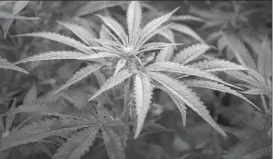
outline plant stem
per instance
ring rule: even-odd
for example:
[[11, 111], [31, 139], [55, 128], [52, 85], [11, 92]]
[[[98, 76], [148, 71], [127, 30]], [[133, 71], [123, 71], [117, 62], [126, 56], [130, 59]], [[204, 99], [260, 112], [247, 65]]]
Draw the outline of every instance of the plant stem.
[[121, 115], [122, 116], [120, 117], [125, 119], [126, 122], [128, 118], [128, 107], [127, 103], [128, 104], [129, 95], [130, 89], [129, 91], [130, 87], [131, 80], [130, 77], [126, 83], [125, 81], [124, 88], [124, 99], [123, 110]]

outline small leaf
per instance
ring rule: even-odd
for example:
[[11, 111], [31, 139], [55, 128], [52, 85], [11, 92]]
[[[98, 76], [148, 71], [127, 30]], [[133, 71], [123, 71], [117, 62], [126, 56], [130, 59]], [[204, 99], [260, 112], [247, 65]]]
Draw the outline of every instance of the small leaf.
[[0, 68], [8, 69], [18, 71], [23, 73], [28, 74], [28, 72], [21, 68], [16, 66], [16, 65], [13, 64], [7, 61], [7, 60], [0, 57]]
[[126, 60], [124, 59], [120, 59], [122, 60], [119, 60], [116, 66], [115, 72], [114, 73], [114, 77], [126, 64]]
[[176, 8], [176, 9], [169, 13], [157, 18], [153, 20], [147, 24], [146, 25], [142, 30], [140, 34], [141, 35], [140, 37], [140, 41], [142, 41], [151, 34], [159, 28], [157, 27], [159, 27], [169, 19], [173, 13], [177, 11], [180, 8]]
[[194, 45], [193, 45], [185, 48], [178, 53], [175, 59], [175, 62], [180, 62], [178, 63], [186, 64], [192, 61], [198, 57], [203, 54], [208, 50], [210, 49], [210, 46], [206, 45], [208, 44], [199, 43]]
[[55, 33], [47, 32], [38, 32], [34, 33], [30, 33], [18, 35], [15, 36], [23, 36], [38, 37], [47, 39], [55, 41], [69, 46], [73, 47], [86, 53], [90, 53], [91, 51], [87, 46], [80, 42], [76, 40], [66, 36]]
[[95, 33], [90, 30], [88, 30], [82, 26], [80, 26], [80, 25], [67, 22], [64, 22], [58, 21], [58, 23], [67, 28], [71, 31], [77, 36], [84, 42], [86, 43], [84, 44], [91, 45], [92, 43], [93, 42], [88, 39], [92, 38], [95, 38]]

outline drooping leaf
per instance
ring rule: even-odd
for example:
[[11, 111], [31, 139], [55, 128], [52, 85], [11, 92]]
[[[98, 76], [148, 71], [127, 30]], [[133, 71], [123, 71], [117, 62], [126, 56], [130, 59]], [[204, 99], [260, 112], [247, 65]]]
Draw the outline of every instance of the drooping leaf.
[[91, 30], [89, 30], [80, 25], [67, 22], [64, 22], [58, 21], [58, 23], [67, 28], [71, 31], [77, 36], [84, 42], [86, 43], [84, 44], [91, 45], [92, 43], [93, 42], [88, 39], [95, 38], [95, 33]]
[[63, 90], [64, 89], [65, 89], [73, 84], [76, 84], [74, 83], [78, 82], [84, 78], [85, 78], [102, 67], [104, 65], [100, 64], [91, 64], [87, 66], [78, 71], [63, 85], [55, 92], [55, 94]]
[[204, 88], [211, 89], [223, 92], [232, 94], [246, 101], [252, 105], [259, 110], [260, 110], [257, 106], [241, 94], [230, 88], [226, 86], [216, 82], [211, 81], [199, 80], [185, 80], [183, 81], [187, 86], [192, 87], [200, 87]]
[[101, 86], [101, 88], [88, 100], [90, 101], [97, 97], [98, 96], [102, 93], [121, 83], [122, 82], [133, 75], [133, 73], [126, 69], [124, 69], [117, 73], [117, 75], [115, 76], [110, 77], [109, 79], [104, 82], [103, 86]]
[[141, 76], [137, 75], [135, 75], [135, 87], [134, 85], [135, 93], [136, 110], [137, 116], [137, 126], [134, 138], [136, 139], [139, 135], [141, 131], [147, 114], [150, 107], [150, 106], [152, 95], [153, 88], [148, 76], [144, 74], [141, 74]]
[[177, 23], [173, 24], [170, 26], [170, 29], [180, 32], [183, 34], [185, 34], [198, 40], [199, 42], [204, 43], [204, 41], [197, 33], [187, 26], [182, 24], [175, 24]]
[[163, 86], [170, 92], [178, 98], [182, 100], [192, 109], [199, 115], [207, 122], [216, 130], [224, 136], [226, 136], [226, 134], [213, 119], [210, 115], [208, 111], [204, 105], [196, 95], [196, 94], [186, 87], [186, 85], [171, 78], [163, 74], [155, 72], [149, 72], [149, 74], [151, 77], [152, 78], [158, 82]]
[[56, 154], [54, 154], [53, 159], [81, 159], [82, 155], [83, 155], [88, 151], [90, 146], [92, 146], [93, 143], [95, 139], [97, 132], [98, 134], [99, 128], [97, 127], [91, 127], [84, 129], [77, 132], [70, 137], [67, 142], [64, 143], [58, 150]]
[[236, 86], [226, 82], [214, 75], [208, 72], [203, 71], [199, 69], [190, 67], [188, 66], [181, 65], [173, 62], [169, 62], [165, 61], [166, 62], [160, 62], [154, 63], [146, 67], [146, 70], [151, 71], [155, 71], [170, 72], [184, 74], [191, 75], [199, 77], [204, 78], [211, 80], [216, 81], [223, 84], [236, 88], [240, 89], [240, 88]]

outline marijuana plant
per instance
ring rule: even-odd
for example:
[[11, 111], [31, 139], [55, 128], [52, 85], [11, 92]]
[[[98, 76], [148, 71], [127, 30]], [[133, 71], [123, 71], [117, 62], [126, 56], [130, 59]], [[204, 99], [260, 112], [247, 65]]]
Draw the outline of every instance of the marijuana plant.
[[[74, 33], [82, 42], [77, 40], [57, 33], [47, 32], [40, 32], [17, 35], [22, 36], [39, 37], [55, 41], [72, 47], [78, 51], [53, 51], [41, 53], [16, 62], [16, 64], [24, 63], [33, 61], [54, 60], [79, 60], [86, 61], [87, 66], [78, 71], [63, 85], [54, 93], [56, 95], [65, 89], [94, 73], [104, 74], [110, 76], [94, 94], [89, 99], [90, 104], [81, 109], [72, 109], [59, 103], [50, 103], [26, 104], [14, 109], [8, 113], [20, 113], [25, 112], [37, 114], [44, 116], [46, 118], [34, 123], [27, 125], [13, 134], [3, 139], [0, 145], [0, 150], [5, 150], [13, 147], [32, 142], [36, 142], [52, 136], [60, 136], [65, 137], [69, 136], [67, 141], [59, 149], [53, 158], [80, 158], [89, 148], [94, 142], [97, 134], [101, 134], [107, 151], [111, 158], [116, 159], [120, 159], [125, 158], [124, 148], [129, 132], [129, 123], [125, 115], [121, 114], [117, 120], [106, 111], [106, 103], [101, 95], [107, 93], [107, 91], [123, 83], [125, 84], [123, 112], [130, 114], [135, 129], [134, 138], [136, 139], [140, 134], [150, 107], [154, 88], [160, 89], [169, 95], [175, 103], [181, 114], [184, 125], [186, 124], [186, 105], [194, 111], [216, 130], [224, 136], [227, 135], [213, 119], [203, 103], [190, 87], [201, 87], [229, 93], [239, 97], [256, 106], [238, 91], [243, 89], [227, 82], [216, 76], [215, 73], [233, 71], [241, 73], [256, 73], [253, 69], [227, 61], [208, 57], [203, 55], [212, 48], [203, 42], [189, 46], [185, 46], [180, 52], [174, 54], [175, 46], [180, 44], [175, 43], [167, 38], [170, 42], [153, 42], [151, 38], [160, 33], [167, 28], [174, 28], [171, 24], [166, 24], [178, 8], [143, 25], [142, 22], [142, 10], [139, 1], [132, 1], [129, 5], [127, 11], [127, 33], [119, 22], [112, 18], [100, 15], [97, 15], [103, 22], [98, 38], [82, 26], [68, 22], [59, 22], [59, 24], [65, 27]], [[136, 114], [137, 118], [135, 123], [134, 119]], [[177, 24], [175, 28], [179, 28]]]

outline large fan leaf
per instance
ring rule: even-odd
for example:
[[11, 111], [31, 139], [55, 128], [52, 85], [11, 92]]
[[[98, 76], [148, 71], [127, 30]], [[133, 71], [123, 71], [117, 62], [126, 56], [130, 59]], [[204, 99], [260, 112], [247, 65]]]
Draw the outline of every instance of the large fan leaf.
[[88, 30], [85, 28], [77, 24], [75, 24], [67, 22], [62, 22], [58, 21], [58, 23], [62, 25], [71, 31], [77, 36], [84, 42], [86, 43], [84, 44], [91, 45], [92, 42], [88, 39], [92, 38], [95, 38], [95, 33], [94, 33], [90, 30]]
[[64, 89], [65, 89], [71, 85], [76, 83], [77, 82], [78, 82], [84, 78], [85, 78], [102, 67], [104, 65], [100, 64], [92, 64], [83, 68], [77, 72], [62, 86], [54, 93], [57, 93], [63, 90]]
[[153, 88], [148, 76], [144, 74], [139, 74], [142, 76], [136, 75], [135, 76], [135, 88], [134, 86], [135, 92], [136, 111], [138, 117], [137, 118], [137, 125], [136, 132], [134, 138], [136, 139], [139, 135], [143, 126], [146, 116], [150, 107], [150, 106], [152, 95]]
[[130, 70], [124, 69], [126, 70], [121, 70], [121, 71], [117, 73], [117, 75], [111, 77], [107, 80], [105, 82], [103, 86], [101, 86], [101, 88], [88, 100], [90, 101], [92, 100], [104, 92], [119, 84], [125, 80], [133, 75], [134, 74], [129, 71]]
[[200, 87], [204, 88], [211, 89], [223, 92], [232, 94], [243, 99], [252, 105], [259, 110], [259, 108], [253, 103], [241, 94], [230, 88], [226, 86], [216, 82], [211, 81], [199, 80], [185, 80], [183, 81], [187, 86], [192, 87]]
[[7, 61], [7, 60], [0, 57], [0, 68], [8, 69], [17, 71], [27, 74], [29, 73], [25, 70]]
[[71, 120], [67, 119], [63, 120], [55, 120], [57, 119], [51, 120], [47, 119], [47, 120], [36, 122], [26, 126], [19, 130], [2, 139], [0, 145], [0, 149], [1, 151], [6, 150], [13, 147], [32, 142], [36, 142], [41, 140], [47, 137], [63, 135], [69, 132], [88, 127], [92, 126], [88, 121], [78, 120]]
[[223, 135], [226, 136], [226, 134], [212, 118], [209, 114], [209, 113], [205, 106], [204, 105], [196, 95], [196, 94], [189, 89], [184, 84], [173, 79], [163, 74], [154, 72], [149, 72], [149, 74], [151, 77], [152, 78], [158, 82], [163, 86], [170, 92], [178, 98], [182, 100], [192, 109], [199, 115], [207, 122], [216, 130]]
[[31, 56], [25, 59], [23, 59], [15, 63], [16, 64], [24, 63], [29, 62], [36, 61], [53, 60], [70, 59], [84, 59], [81, 57], [86, 57], [87, 55], [80, 52], [70, 51], [53, 51], [49, 52], [41, 53], [38, 55]]
[[38, 37], [47, 39], [61, 43], [75, 48], [82, 51], [86, 53], [90, 53], [91, 51], [87, 46], [80, 42], [76, 40], [66, 36], [55, 33], [47, 32], [38, 32], [34, 33], [30, 33], [18, 35], [15, 36], [23, 36]]
[[62, 145], [63, 146], [59, 148], [57, 153], [53, 156], [53, 159], [81, 159], [81, 156], [85, 154], [86, 151], [88, 151], [90, 146], [92, 146], [92, 145], [99, 130], [99, 127], [90, 127], [76, 133], [69, 138], [67, 142]]
[[136, 1], [132, 1], [129, 5], [127, 11], [127, 23], [129, 38], [129, 44], [131, 47], [134, 42], [135, 44], [136, 38], [140, 30], [140, 26], [141, 20], [142, 12], [140, 4], [140, 2]]

